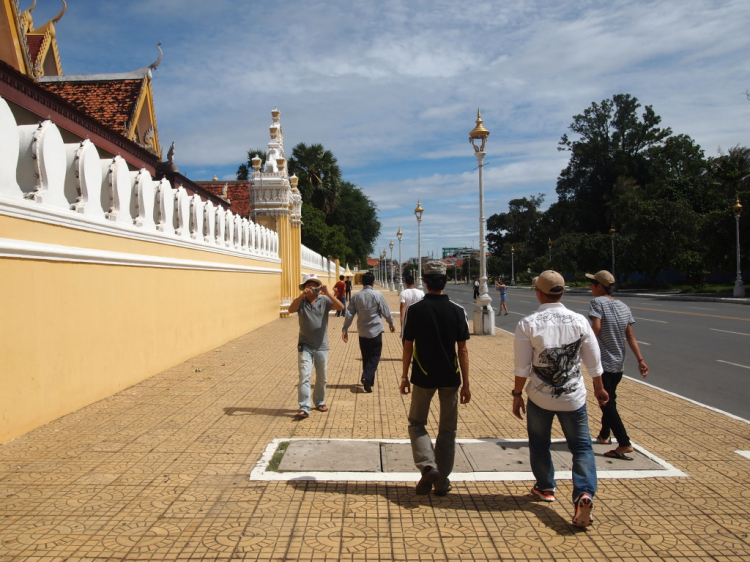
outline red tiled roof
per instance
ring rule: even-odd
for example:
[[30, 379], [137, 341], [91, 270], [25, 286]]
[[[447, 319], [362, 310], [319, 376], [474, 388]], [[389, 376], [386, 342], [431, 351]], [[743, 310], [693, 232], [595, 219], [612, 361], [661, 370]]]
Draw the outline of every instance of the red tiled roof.
[[75, 107], [113, 130], [125, 136], [128, 132], [126, 128], [134, 115], [137, 103], [144, 81], [140, 79], [122, 79], [118, 80], [67, 81], [40, 82], [41, 86], [58, 95]]
[[367, 260], [367, 264], [369, 267], [373, 267], [378, 265], [380, 260], [377, 258], [369, 258], [368, 256]]
[[26, 35], [26, 41], [28, 45], [32, 64], [36, 64], [40, 51], [42, 45], [44, 41], [45, 37], [44, 35]]
[[233, 213], [242, 217], [249, 218], [251, 209], [249, 191], [249, 181], [243, 181], [217, 182], [209, 181], [196, 181], [195, 183], [214, 194], [223, 197], [224, 187], [227, 184], [227, 193], [226, 197], [230, 202], [230, 209]]

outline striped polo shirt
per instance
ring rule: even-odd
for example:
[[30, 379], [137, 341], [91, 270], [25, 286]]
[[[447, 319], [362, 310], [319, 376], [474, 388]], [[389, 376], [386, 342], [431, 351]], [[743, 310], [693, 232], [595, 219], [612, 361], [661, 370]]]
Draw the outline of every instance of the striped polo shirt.
[[597, 337], [600, 349], [602, 366], [606, 372], [617, 373], [623, 372], [626, 347], [626, 333], [627, 327], [635, 322], [629, 307], [619, 300], [602, 296], [594, 299], [590, 302], [589, 317], [601, 319], [601, 329]]

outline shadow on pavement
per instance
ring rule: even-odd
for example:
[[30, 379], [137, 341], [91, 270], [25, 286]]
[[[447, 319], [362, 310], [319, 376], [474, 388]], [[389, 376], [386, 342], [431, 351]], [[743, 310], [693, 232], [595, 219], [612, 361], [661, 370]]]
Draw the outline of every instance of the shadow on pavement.
[[347, 483], [345, 487], [332, 487], [329, 482], [320, 482], [308, 480], [289, 480], [286, 485], [305, 493], [338, 493], [355, 497], [378, 494], [401, 509], [414, 510], [430, 506], [436, 509], [446, 510], [485, 512], [521, 511], [532, 514], [557, 535], [572, 536], [585, 530], [574, 526], [559, 514], [547, 503], [538, 501], [530, 495], [526, 496], [518, 496], [499, 494], [490, 494], [486, 495], [462, 492], [461, 483], [454, 483], [453, 491], [447, 496], [439, 497], [432, 495], [416, 495], [412, 486], [405, 492], [403, 483], [379, 484], [374, 491], [372, 483]]

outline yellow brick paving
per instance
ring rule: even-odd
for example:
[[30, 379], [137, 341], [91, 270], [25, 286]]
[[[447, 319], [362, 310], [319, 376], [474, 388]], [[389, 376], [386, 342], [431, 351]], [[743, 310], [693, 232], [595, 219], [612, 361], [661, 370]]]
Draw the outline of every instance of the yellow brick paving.
[[[529, 482], [460, 482], [448, 497], [414, 496], [413, 484], [365, 482], [250, 482], [247, 477], [269, 442], [275, 438], [406, 438], [408, 399], [398, 395], [401, 350], [399, 334], [385, 334], [383, 356], [373, 394], [365, 394], [358, 383], [361, 365], [355, 332], [347, 346], [340, 339], [341, 318], [330, 317], [329, 413], [312, 412], [308, 419], [296, 422], [296, 318], [279, 320], [0, 447], [0, 561], [167, 560], [411, 560], [621, 560], [748, 561], [750, 557], [750, 461], [733, 451], [750, 449], [750, 425], [626, 379], [621, 384], [621, 409], [634, 442], [688, 474], [689, 478], [601, 479], [592, 528], [582, 531], [571, 526], [570, 481], [559, 481], [558, 503], [539, 503], [528, 495]], [[512, 336], [499, 331], [497, 337], [473, 337], [469, 343], [473, 397], [470, 405], [460, 407], [459, 438], [526, 438], [525, 425], [511, 416]], [[393, 310], [398, 309], [395, 293], [384, 292]], [[598, 408], [590, 401], [590, 409], [598, 419]]]

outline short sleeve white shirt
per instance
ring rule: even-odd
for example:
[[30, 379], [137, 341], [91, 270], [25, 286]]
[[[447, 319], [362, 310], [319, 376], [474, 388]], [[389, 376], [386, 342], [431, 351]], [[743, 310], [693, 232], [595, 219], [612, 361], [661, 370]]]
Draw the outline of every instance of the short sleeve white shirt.
[[560, 303], [542, 304], [538, 310], [518, 322], [514, 343], [515, 375], [529, 380], [525, 388], [530, 400], [540, 407], [552, 411], [575, 411], [582, 407], [586, 400], [586, 390], [580, 366], [582, 361], [592, 377], [600, 377], [603, 371], [598, 343], [587, 318], [568, 309]]
[[405, 290], [401, 292], [400, 297], [400, 303], [405, 303], [406, 307], [404, 313], [403, 318], [401, 318], [401, 327], [405, 326], [408, 311], [408, 307], [412, 304], [418, 302], [424, 298], [424, 293], [422, 290], [415, 288], [405, 289]]

